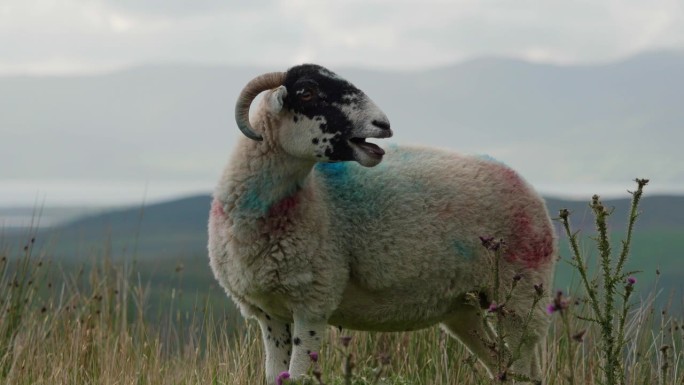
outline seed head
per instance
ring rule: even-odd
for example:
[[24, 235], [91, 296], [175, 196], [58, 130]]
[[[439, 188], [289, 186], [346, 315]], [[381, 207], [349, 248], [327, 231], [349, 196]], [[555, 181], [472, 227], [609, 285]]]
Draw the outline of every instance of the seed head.
[[339, 338], [342, 344], [345, 348], [348, 347], [351, 341], [352, 337], [350, 336], [343, 336]]

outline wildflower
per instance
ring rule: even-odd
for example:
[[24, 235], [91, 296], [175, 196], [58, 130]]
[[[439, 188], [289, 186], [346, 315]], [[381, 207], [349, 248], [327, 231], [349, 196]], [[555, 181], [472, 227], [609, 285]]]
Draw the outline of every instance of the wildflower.
[[378, 357], [380, 364], [384, 366], [387, 365], [389, 365], [391, 362], [391, 356], [387, 353], [381, 353]]
[[562, 311], [567, 308], [568, 308], [569, 303], [567, 299], [568, 298], [564, 298], [563, 292], [559, 290], [556, 295], [552, 303], [547, 306], [547, 312], [548, 314], [552, 314], [557, 311]]
[[504, 371], [503, 372], [497, 375], [497, 379], [501, 382], [506, 382], [507, 380], [507, 373], [508, 372]]
[[631, 276], [627, 278], [627, 285], [632, 286], [637, 282], [636, 278], [632, 276]]
[[538, 283], [540, 284], [535, 284], [534, 287], [536, 294], [540, 297], [544, 295], [544, 292], [543, 283]]
[[282, 371], [276, 378], [276, 384], [279, 385], [283, 385], [284, 381], [289, 379], [290, 377], [290, 376], [289, 372], [285, 371]]
[[520, 281], [522, 279], [522, 275], [521, 274], [517, 274], [513, 277], [513, 281], [516, 282]]
[[505, 242], [502, 240], [495, 240], [494, 237], [487, 237], [479, 236], [480, 240], [483, 246], [487, 249], [493, 251], [498, 251], [501, 247], [505, 245]]
[[489, 305], [488, 310], [489, 313], [494, 313], [499, 311], [501, 306], [496, 303], [497, 302], [493, 302]]
[[319, 357], [317, 352], [311, 352], [310, 351], [309, 356], [312, 362], [318, 362], [318, 359]]
[[484, 247], [489, 249], [491, 245], [494, 241], [494, 238], [492, 237], [486, 237], [480, 236], [479, 238], [481, 242]]
[[348, 347], [352, 338], [351, 336], [343, 336], [339, 338], [342, 344], [345, 348]]
[[581, 330], [573, 335], [572, 334], [572, 339], [577, 342], [583, 342], [583, 338], [586, 333], [586, 330]]

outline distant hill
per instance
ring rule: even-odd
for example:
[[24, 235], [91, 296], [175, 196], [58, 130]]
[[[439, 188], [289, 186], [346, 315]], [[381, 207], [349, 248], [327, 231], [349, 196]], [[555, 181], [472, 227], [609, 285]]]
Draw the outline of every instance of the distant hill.
[[[533, 183], [622, 183], [637, 176], [652, 178], [651, 192], [674, 185], [684, 188], [684, 166], [679, 145], [684, 141], [684, 53], [657, 52], [636, 56], [623, 61], [589, 66], [559, 66], [499, 58], [484, 58], [426, 71], [388, 72], [333, 68], [367, 92], [389, 116], [395, 133], [394, 141], [447, 147], [468, 153], [487, 153], [514, 167]], [[0, 182], [11, 179], [118, 180], [149, 182], [165, 181], [214, 184], [238, 135], [231, 111], [239, 91], [248, 80], [262, 72], [286, 69], [185, 66], [146, 66], [99, 76], [35, 77], [0, 77], [0, 164], [12, 164], [12, 167], [0, 167]]]

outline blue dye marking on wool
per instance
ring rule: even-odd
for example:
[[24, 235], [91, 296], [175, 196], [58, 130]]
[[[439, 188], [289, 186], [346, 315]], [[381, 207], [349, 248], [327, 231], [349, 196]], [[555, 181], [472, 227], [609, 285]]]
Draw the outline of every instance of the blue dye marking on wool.
[[471, 247], [465, 243], [459, 240], [454, 240], [452, 243], [453, 250], [460, 256], [468, 260], [472, 260], [475, 256], [473, 252]]
[[349, 169], [349, 163], [345, 162], [338, 162], [336, 163], [317, 163], [315, 167], [326, 179], [330, 184], [344, 184], [348, 183], [350, 178]]
[[237, 204], [240, 209], [252, 212], [263, 214], [267, 213], [270, 208], [273, 204], [272, 198], [264, 198], [263, 192], [272, 192], [275, 187], [275, 185], [272, 178], [264, 176], [264, 178], [256, 179], [249, 182], [247, 190], [238, 201]]
[[261, 213], [265, 213], [268, 210], [269, 204], [260, 198], [259, 190], [255, 188], [250, 188], [241, 198], [238, 202], [239, 208], [249, 211], [256, 211]]
[[320, 163], [316, 164], [316, 171], [319, 172], [325, 181], [328, 193], [331, 199], [350, 210], [354, 210], [356, 215], [372, 217], [377, 211], [376, 206], [379, 200], [384, 199], [381, 192], [377, 191], [377, 186], [373, 184], [364, 183], [364, 179], [369, 178], [365, 173], [365, 169], [358, 165], [350, 162], [340, 162], [338, 163]]
[[481, 154], [477, 156], [480, 159], [485, 161], [502, 165], [506, 165], [503, 162], [489, 155], [485, 154]]

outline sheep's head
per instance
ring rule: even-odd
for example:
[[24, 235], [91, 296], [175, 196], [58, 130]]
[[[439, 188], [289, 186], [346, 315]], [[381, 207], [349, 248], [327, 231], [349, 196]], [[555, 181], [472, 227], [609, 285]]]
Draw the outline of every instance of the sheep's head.
[[277, 139], [278, 145], [285, 151], [297, 157], [325, 162], [346, 161], [354, 160], [365, 166], [371, 167], [377, 165], [382, 159], [384, 152], [378, 145], [365, 141], [369, 138], [386, 138], [392, 136], [388, 118], [364, 93], [349, 82], [323, 67], [309, 64], [292, 67], [287, 72], [266, 74], [254, 79], [244, 88], [236, 106], [236, 120], [241, 131], [249, 138], [258, 141], [262, 139], [251, 126], [248, 118], [249, 106], [258, 93], [268, 90], [262, 105], [271, 114], [278, 117], [280, 123], [273, 134]]

